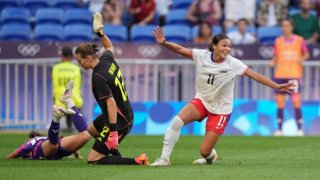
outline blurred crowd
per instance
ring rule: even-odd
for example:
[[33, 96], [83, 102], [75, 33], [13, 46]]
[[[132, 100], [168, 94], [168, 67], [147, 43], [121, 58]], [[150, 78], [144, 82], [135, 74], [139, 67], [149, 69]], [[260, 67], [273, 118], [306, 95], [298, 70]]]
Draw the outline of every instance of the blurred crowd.
[[[282, 19], [288, 18], [292, 18], [295, 23], [295, 27], [294, 32], [304, 38], [308, 44], [319, 43], [319, 32], [320, 0], [193, 0], [190, 5], [186, 7], [187, 11], [186, 18], [191, 26], [196, 25], [200, 25], [200, 30], [198, 36], [193, 39], [193, 43], [199, 43], [210, 42], [212, 38], [212, 25], [220, 26], [228, 33], [234, 44], [251, 44], [256, 42], [255, 32], [247, 29], [268, 26], [279, 26]], [[101, 11], [105, 20], [104, 24], [119, 25], [121, 24], [129, 27], [133, 25], [139, 25], [156, 24], [162, 26], [166, 24], [166, 16], [170, 11], [174, 0], [89, 0], [89, 7], [92, 12]], [[227, 30], [235, 27], [234, 31]], [[81, 0], [85, 3], [88, 0]]]

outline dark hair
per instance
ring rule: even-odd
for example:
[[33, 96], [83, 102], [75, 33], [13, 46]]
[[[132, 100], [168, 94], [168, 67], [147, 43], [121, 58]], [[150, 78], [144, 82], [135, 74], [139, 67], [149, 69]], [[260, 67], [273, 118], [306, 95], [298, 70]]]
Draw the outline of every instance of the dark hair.
[[281, 20], [281, 25], [284, 21], [288, 21], [294, 29], [295, 25], [295, 22], [290, 18], [286, 18]]
[[241, 21], [246, 23], [246, 25], [249, 25], [249, 21], [248, 20], [244, 18], [240, 18], [237, 22], [237, 26], [239, 23], [240, 21], [241, 23]]
[[82, 58], [86, 58], [88, 55], [97, 56], [97, 52], [99, 51], [98, 45], [95, 44], [83, 43], [81, 44], [76, 48], [75, 53], [76, 54], [80, 54]]
[[229, 36], [228, 36], [224, 33], [218, 33], [220, 34], [216, 34], [212, 39], [212, 41], [210, 45], [209, 46], [209, 51], [213, 52], [213, 48], [212, 47], [213, 45], [217, 45], [220, 41], [224, 39], [228, 39], [231, 40]]
[[72, 58], [73, 57], [73, 53], [71, 48], [69, 47], [62, 47], [61, 52], [61, 56], [65, 57], [66, 58]]
[[199, 27], [198, 36], [198, 37], [202, 37], [201, 30], [203, 25], [207, 25], [212, 32], [212, 25], [208, 22], [204, 21], [202, 22], [201, 23]]

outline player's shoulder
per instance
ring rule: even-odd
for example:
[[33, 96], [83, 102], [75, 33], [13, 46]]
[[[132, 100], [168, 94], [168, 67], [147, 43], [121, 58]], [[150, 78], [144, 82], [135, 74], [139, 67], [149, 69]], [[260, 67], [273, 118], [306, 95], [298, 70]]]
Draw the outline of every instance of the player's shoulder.
[[106, 60], [111, 59], [112, 59], [113, 61], [114, 57], [113, 53], [109, 50], [105, 50], [101, 56], [100, 59], [108, 59]]

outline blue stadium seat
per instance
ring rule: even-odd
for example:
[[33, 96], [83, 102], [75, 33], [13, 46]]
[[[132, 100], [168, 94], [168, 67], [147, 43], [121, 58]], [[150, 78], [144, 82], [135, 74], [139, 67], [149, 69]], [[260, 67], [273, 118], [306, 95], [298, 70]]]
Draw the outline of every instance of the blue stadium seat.
[[54, 24], [40, 24], [42, 25], [38, 25], [35, 27], [34, 38], [35, 40], [46, 41], [61, 41], [63, 38], [63, 27], [62, 25]]
[[20, 6], [20, 0], [0, 0], [0, 10], [1, 10], [5, 8], [12, 7], [16, 7]]
[[260, 43], [265, 44], [273, 44], [275, 39], [279, 36], [283, 35], [282, 34], [282, 30], [281, 27], [275, 26], [277, 27], [259, 27], [257, 30], [257, 38], [259, 39]]
[[[214, 25], [213, 27], [212, 25], [212, 33], [213, 35], [218, 34], [223, 32], [222, 28], [223, 27]], [[198, 24], [196, 27], [195, 25], [192, 29], [192, 38], [193, 38], [197, 37], [199, 32], [199, 28], [200, 28]]]
[[30, 9], [31, 13], [34, 16], [35, 15], [37, 10], [41, 8], [47, 8], [51, 6], [51, 0], [23, 0], [23, 6], [26, 8]]
[[[247, 32], [255, 34], [256, 29], [255, 26], [251, 25], [247, 27]], [[236, 31], [237, 30], [237, 26], [232, 26], [227, 29], [227, 33], [229, 33], [233, 31]]]
[[47, 23], [54, 24], [63, 24], [64, 12], [62, 9], [54, 8], [44, 8], [37, 10], [35, 17], [35, 20], [37, 24], [49, 24]]
[[191, 4], [193, 0], [173, 0], [172, 7], [172, 9], [188, 9]]
[[54, 3], [54, 7], [65, 9], [74, 8], [78, 8], [79, 6], [79, 0], [55, 0]]
[[[290, 9], [288, 13], [290, 17], [291, 16], [301, 13], [300, 12], [302, 11], [299, 9], [291, 8], [293, 9]], [[313, 9], [312, 9], [308, 11], [310, 12], [309, 13], [315, 16], [317, 16], [317, 11]]]
[[66, 25], [64, 29], [64, 40], [67, 41], [92, 41], [93, 39], [93, 33], [92, 26], [90, 25], [77, 24], [73, 24], [71, 25]]
[[131, 34], [131, 41], [136, 42], [155, 42], [155, 40], [153, 36], [152, 32], [156, 26], [152, 25], [146, 25], [144, 26], [133, 26], [131, 29], [130, 36]]
[[29, 24], [6, 24], [8, 25], [4, 25], [2, 29], [2, 37], [0, 37], [4, 40], [30, 40], [31, 38], [31, 28]]
[[186, 42], [190, 41], [191, 37], [191, 28], [189, 26], [183, 25], [167, 25], [163, 27], [164, 33], [168, 41], [181, 42]]
[[1, 20], [3, 24], [14, 23], [22, 23], [29, 24], [30, 14], [29, 10], [25, 8], [21, 8], [17, 7], [16, 8], [12, 7], [14, 8], [5, 8], [1, 13]]
[[180, 9], [176, 9], [178, 10], [173, 10], [169, 11], [169, 12], [166, 17], [166, 23], [167, 25], [174, 24], [190, 25], [190, 23], [187, 19], [187, 11], [189, 10]]
[[75, 8], [71, 9], [68, 9], [65, 13], [65, 24], [84, 24], [91, 25], [92, 23], [92, 12], [87, 9]]
[[127, 39], [127, 27], [122, 25], [117, 26], [113, 25], [105, 25], [103, 28], [103, 29], [106, 34], [111, 40], [113, 42], [122, 42], [127, 41], [128, 37]]

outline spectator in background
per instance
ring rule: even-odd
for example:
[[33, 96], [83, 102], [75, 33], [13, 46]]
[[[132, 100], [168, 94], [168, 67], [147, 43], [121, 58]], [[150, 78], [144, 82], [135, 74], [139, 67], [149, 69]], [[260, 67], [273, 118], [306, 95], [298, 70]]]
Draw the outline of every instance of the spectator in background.
[[[82, 79], [81, 70], [79, 66], [71, 62], [73, 55], [72, 49], [68, 47], [63, 47], [61, 51], [61, 61], [53, 66], [52, 71], [52, 77], [53, 95], [54, 105], [60, 106], [64, 106], [60, 101], [60, 97], [63, 93], [65, 89], [65, 85], [71, 80], [74, 80], [74, 85], [73, 94], [72, 98], [77, 109], [81, 109], [83, 105], [83, 100], [81, 96], [81, 87]], [[71, 132], [72, 130], [72, 123], [71, 116], [66, 116], [66, 122], [67, 128], [66, 130]]]
[[156, 3], [156, 11], [159, 16], [159, 22], [159, 26], [162, 26], [166, 24], [166, 15], [168, 14], [170, 7], [172, 4], [172, 0], [157, 0], [155, 1]]
[[227, 29], [235, 24], [240, 18], [244, 18], [248, 20], [249, 24], [251, 25], [254, 23], [256, 7], [256, 1], [254, 0], [225, 0], [225, 10], [224, 8], [225, 16], [225, 28]]
[[287, 7], [286, 7], [278, 0], [264, 0], [260, 2], [258, 9], [257, 15], [258, 21], [258, 25], [261, 26], [275, 26], [280, 25], [282, 19], [285, 19], [287, 15]]
[[200, 25], [198, 35], [198, 37], [196, 37], [193, 39], [193, 43], [198, 44], [209, 44], [207, 45], [211, 44], [213, 36], [212, 31], [212, 25], [210, 23], [206, 22], [202, 22]]
[[219, 2], [216, 0], [197, 0], [192, 3], [188, 11], [187, 18], [190, 21], [194, 24], [199, 24], [203, 21], [209, 22], [212, 25], [220, 25], [220, 20], [222, 15], [221, 10], [221, 8]]
[[317, 0], [316, 3], [315, 8], [316, 8], [318, 19], [320, 16], [320, 0]]
[[292, 18], [296, 26], [295, 26], [294, 30], [295, 34], [302, 36], [306, 41], [307, 45], [308, 44], [316, 43], [318, 36], [318, 26], [319, 26], [318, 22], [318, 18], [314, 15], [310, 14], [309, 10], [312, 8], [312, 4], [310, 0], [301, 0], [300, 6], [301, 12], [298, 14], [293, 15]]
[[122, 14], [122, 7], [119, 1], [120, 0], [106, 0], [104, 3], [102, 11], [103, 18], [104, 20], [104, 24], [118, 25], [122, 24], [121, 20]]
[[247, 31], [247, 26], [249, 25], [249, 21], [248, 23], [247, 19], [242, 18], [238, 20], [237, 25], [237, 30], [233, 31], [229, 33], [228, 34], [229, 38], [230, 36], [231, 41], [234, 45], [245, 44], [254, 44], [256, 41], [256, 39], [254, 35], [248, 32]]
[[[275, 66], [274, 76], [275, 82], [279, 83], [286, 82], [293, 82], [295, 85], [293, 92], [290, 96], [292, 102], [295, 110], [295, 117], [298, 129], [297, 134], [299, 137], [304, 135], [302, 128], [303, 119], [301, 109], [301, 82], [303, 74], [303, 63], [309, 56], [308, 50], [305, 42], [303, 38], [297, 35], [293, 34], [294, 22], [290, 19], [285, 19], [281, 22], [282, 26], [283, 36], [278, 37], [275, 41], [274, 50], [274, 58], [270, 62], [269, 66], [273, 67]], [[285, 106], [285, 95], [289, 93], [286, 93], [277, 91], [275, 96], [277, 104], [277, 110], [278, 130], [273, 134], [276, 136], [282, 136], [282, 125], [284, 118], [284, 114], [283, 110]]]
[[129, 12], [133, 17], [133, 22], [132, 24], [144, 25], [153, 23], [155, 14], [155, 1], [153, 0], [131, 0], [130, 6], [129, 8]]

